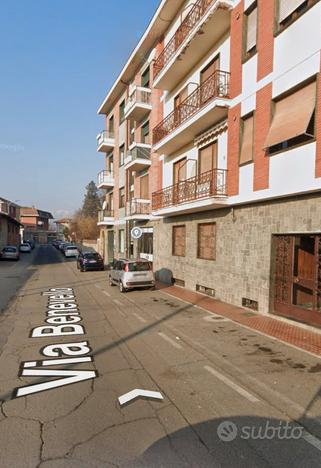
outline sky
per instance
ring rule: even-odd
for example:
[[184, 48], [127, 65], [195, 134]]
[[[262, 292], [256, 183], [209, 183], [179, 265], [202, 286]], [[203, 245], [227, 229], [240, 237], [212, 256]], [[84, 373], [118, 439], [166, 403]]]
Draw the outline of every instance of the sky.
[[23, 206], [35, 206], [40, 209], [53, 212], [55, 217], [69, 216], [82, 205], [86, 185], [91, 180], [96, 181], [97, 173], [104, 168], [104, 154], [96, 152], [96, 135], [105, 127], [104, 116], [97, 116], [97, 110], [143, 33], [159, 3], [157, 0], [0, 0], [0, 176], [0, 196], [14, 201]]

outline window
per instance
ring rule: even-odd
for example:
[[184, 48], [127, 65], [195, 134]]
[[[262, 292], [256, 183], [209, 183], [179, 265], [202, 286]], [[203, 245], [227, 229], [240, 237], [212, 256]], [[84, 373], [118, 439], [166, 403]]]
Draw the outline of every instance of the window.
[[110, 137], [113, 137], [114, 135], [114, 116], [111, 116], [109, 119], [109, 133]]
[[119, 119], [120, 123], [122, 123], [125, 117], [125, 100], [124, 100], [120, 103], [119, 110]]
[[181, 225], [179, 226], [173, 226], [172, 237], [172, 255], [175, 256], [185, 256], [186, 231], [185, 226], [186, 225]]
[[148, 144], [150, 144], [150, 136], [149, 125], [149, 121], [148, 121], [142, 125], [141, 130], [141, 143]]
[[197, 251], [197, 257], [201, 259], [211, 260], [215, 260], [216, 256], [215, 254], [216, 246], [216, 223], [203, 223], [198, 225]]
[[176, 184], [180, 182], [181, 181], [186, 180], [186, 175], [187, 177], [186, 170], [187, 158], [185, 157], [180, 160], [174, 163], [173, 166], [173, 183]]
[[294, 21], [304, 13], [312, 6], [320, 0], [279, 0], [278, 5], [279, 5], [278, 18], [279, 23], [281, 27], [281, 31], [285, 26], [286, 27]]
[[149, 178], [148, 174], [145, 175], [140, 177], [140, 198], [148, 200], [149, 198]]
[[135, 121], [130, 119], [128, 128], [129, 134], [129, 145], [131, 145], [135, 140]]
[[142, 73], [141, 82], [141, 86], [147, 88], [151, 87], [150, 86], [150, 67], [148, 66], [146, 70]]
[[254, 128], [254, 118], [253, 114], [242, 119], [242, 142], [241, 147], [239, 164], [244, 164], [253, 161], [253, 152], [254, 144], [253, 146]]
[[245, 48], [244, 53], [244, 59], [247, 59], [253, 56], [256, 52], [257, 30], [257, 4], [255, 3], [245, 14], [245, 39], [244, 44]]
[[[122, 230], [119, 230], [119, 253], [124, 253], [125, 251], [125, 232], [122, 228]], [[121, 263], [120, 261], [119, 263]], [[121, 269], [120, 267], [119, 269]]]
[[123, 187], [119, 189], [119, 208], [121, 208], [125, 207], [125, 188]]
[[125, 155], [125, 146], [123, 145], [119, 147], [119, 165], [120, 167], [124, 165]]
[[267, 138], [264, 145], [271, 154], [296, 145], [311, 141], [314, 137], [315, 133], [315, 117], [316, 95], [316, 83], [315, 81], [280, 99], [274, 103], [274, 114]]
[[211, 144], [204, 147], [199, 150], [198, 165], [198, 173], [201, 174], [205, 172], [211, 171], [217, 167], [217, 142], [215, 142]]

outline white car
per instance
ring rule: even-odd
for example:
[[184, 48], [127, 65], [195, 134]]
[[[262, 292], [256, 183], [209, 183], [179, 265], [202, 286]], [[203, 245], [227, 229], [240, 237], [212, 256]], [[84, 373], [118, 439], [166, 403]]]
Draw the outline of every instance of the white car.
[[19, 250], [21, 251], [19, 252], [23, 252], [30, 253], [31, 251], [31, 247], [29, 243], [25, 242], [25, 243], [20, 244]]
[[70, 246], [66, 246], [63, 251], [66, 258], [69, 257], [78, 257], [79, 253], [77, 246], [73, 245], [68, 245]]

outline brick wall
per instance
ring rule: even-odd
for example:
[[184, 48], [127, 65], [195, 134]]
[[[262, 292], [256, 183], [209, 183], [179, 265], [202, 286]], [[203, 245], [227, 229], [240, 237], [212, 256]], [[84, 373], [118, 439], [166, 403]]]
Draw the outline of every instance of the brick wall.
[[269, 184], [269, 157], [263, 147], [270, 127], [271, 113], [272, 85], [271, 83], [266, 86], [257, 92], [256, 99], [255, 125], [254, 146], [254, 177], [253, 186], [254, 190], [260, 190], [268, 188]]
[[227, 189], [229, 197], [230, 196], [239, 194], [239, 159], [240, 137], [240, 124], [241, 104], [234, 107], [229, 109], [228, 118], [228, 153], [227, 166], [228, 170], [227, 177]]
[[320, 80], [321, 72], [321, 61], [320, 64], [320, 71], [319, 78], [317, 84], [317, 100], [316, 121], [316, 136], [317, 140], [316, 147], [316, 161], [315, 176], [317, 177], [321, 177], [321, 84]]
[[258, 55], [257, 76], [257, 80], [260, 80], [273, 71], [274, 36], [275, 1], [276, 0], [258, 0], [258, 25], [257, 48]]
[[232, 99], [242, 92], [242, 55], [243, 33], [243, 22], [244, 4], [244, 0], [240, 0], [242, 1], [233, 9], [231, 16], [230, 60], [230, 70], [231, 74], [230, 89], [230, 95]]

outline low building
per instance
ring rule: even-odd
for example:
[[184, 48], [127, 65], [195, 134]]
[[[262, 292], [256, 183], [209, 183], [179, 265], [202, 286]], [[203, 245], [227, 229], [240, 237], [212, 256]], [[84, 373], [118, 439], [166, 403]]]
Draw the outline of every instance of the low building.
[[38, 208], [33, 207], [21, 207], [20, 212], [21, 223], [23, 224], [24, 228], [24, 240], [34, 240], [38, 243], [43, 244], [48, 243], [53, 236], [53, 232], [50, 228], [49, 224], [49, 220], [53, 218], [52, 213], [37, 209]]
[[57, 237], [60, 239], [65, 239], [63, 238], [68, 237], [70, 236], [66, 236], [66, 230], [70, 235], [71, 233], [72, 219], [70, 218], [64, 218], [55, 221], [56, 227]]
[[4, 198], [0, 198], [0, 250], [6, 245], [19, 245], [21, 240], [22, 225], [19, 220], [20, 220], [20, 206]]

